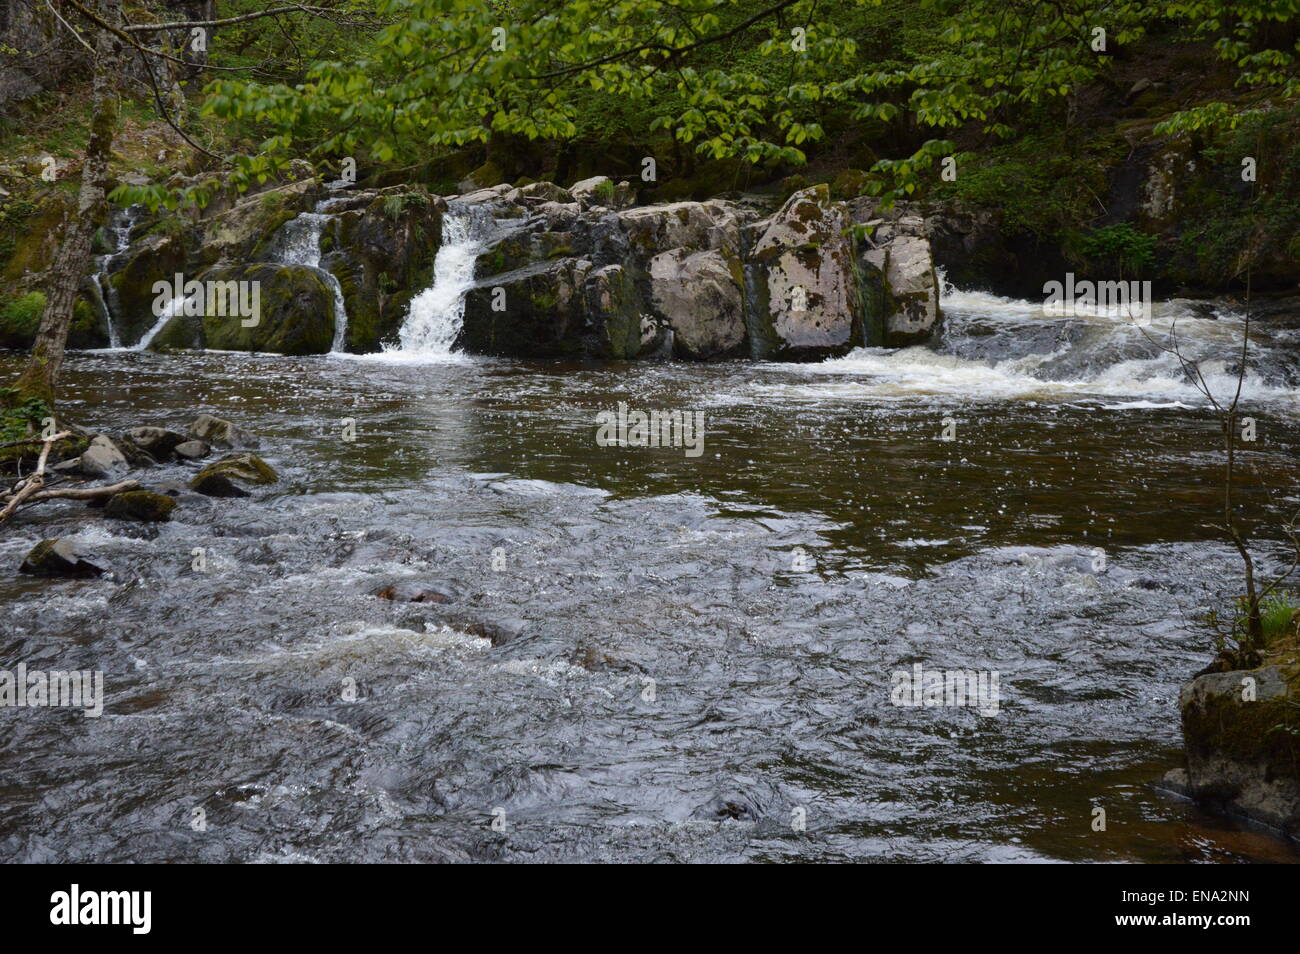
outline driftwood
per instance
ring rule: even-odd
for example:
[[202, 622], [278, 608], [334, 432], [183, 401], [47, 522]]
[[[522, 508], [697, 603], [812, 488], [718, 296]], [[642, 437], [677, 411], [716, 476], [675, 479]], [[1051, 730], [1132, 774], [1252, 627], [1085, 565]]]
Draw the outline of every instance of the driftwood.
[[[26, 477], [20, 479], [7, 491], [0, 495], [0, 500], [6, 501], [4, 507], [0, 511], [0, 523], [6, 521], [21, 505], [42, 500], [68, 496], [76, 492], [72, 490], [45, 490], [45, 471], [50, 451], [54, 443], [72, 436], [71, 431], [63, 431], [49, 437], [41, 438], [43, 445], [35, 471]], [[109, 488], [89, 488], [78, 495], [85, 499], [93, 499]]]
[[138, 480], [130, 479], [113, 484], [96, 487], [68, 488], [45, 490], [35, 493], [28, 498], [27, 502], [32, 503], [45, 500], [58, 499], [88, 500], [111, 497], [115, 494], [140, 489], [141, 485]]

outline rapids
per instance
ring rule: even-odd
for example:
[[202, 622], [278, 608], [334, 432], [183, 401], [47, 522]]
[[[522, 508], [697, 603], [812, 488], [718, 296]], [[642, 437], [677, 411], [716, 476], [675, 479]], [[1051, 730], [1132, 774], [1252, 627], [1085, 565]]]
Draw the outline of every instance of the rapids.
[[[1144, 329], [1118, 319], [1043, 318], [1035, 305], [947, 288], [945, 332], [928, 348], [866, 349], [822, 364], [560, 364], [448, 358], [447, 309], [417, 302], [400, 361], [118, 351], [70, 354], [64, 380], [71, 410], [109, 431], [139, 424], [181, 425], [207, 409], [254, 431], [283, 480], [248, 500], [183, 500], [170, 523], [148, 526], [105, 521], [73, 503], [40, 507], [6, 528], [0, 549], [0, 665], [104, 670], [107, 695], [101, 719], [61, 710], [0, 710], [0, 854], [21, 861], [746, 860], [989, 861], [1159, 861], [1296, 860], [1280, 841], [1212, 819], [1147, 786], [1178, 761], [1178, 687], [1214, 653], [1202, 613], [1233, 598], [1237, 561], [1213, 529], [1219, 461], [1215, 416], [1161, 344], [1172, 327], [1217, 388], [1232, 382], [1241, 317], [1167, 302]], [[1292, 330], [1256, 324], [1244, 401], [1262, 436], [1248, 461], [1287, 504], [1300, 437]], [[617, 406], [705, 411], [705, 452], [596, 445], [596, 415]], [[1000, 711], [891, 706], [891, 674], [916, 665], [999, 673]], [[32, 544], [68, 535], [114, 572], [100, 581], [39, 581], [13, 572]], [[393, 582], [440, 590], [452, 603], [399, 603], [372, 595]], [[466, 268], [439, 255], [440, 294], [453, 304]], [[1265, 563], [1282, 554], [1267, 525], [1252, 528]], [[1107, 808], [1108, 831], [1091, 831], [1093, 806]], [[357, 420], [357, 441], [343, 440], [342, 419]], [[13, 374], [21, 356], [4, 355], [0, 373]], [[172, 464], [145, 479], [189, 475]]]

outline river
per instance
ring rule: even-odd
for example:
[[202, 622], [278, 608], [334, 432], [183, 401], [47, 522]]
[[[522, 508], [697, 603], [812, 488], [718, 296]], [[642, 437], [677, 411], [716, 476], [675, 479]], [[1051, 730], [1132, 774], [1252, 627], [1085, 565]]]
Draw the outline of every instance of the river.
[[[103, 670], [108, 701], [100, 719], [64, 710], [2, 710], [0, 857], [28, 861], [1296, 861], [1282, 842], [1214, 819], [1148, 786], [1179, 759], [1178, 687], [1214, 655], [1203, 611], [1232, 599], [1240, 566], [1214, 529], [1220, 461], [1216, 418], [1156, 345], [1174, 315], [1188, 351], [1226, 360], [1204, 366], [1215, 387], [1228, 387], [1240, 319], [1223, 310], [1213, 321], [1171, 302], [1145, 331], [1119, 319], [1043, 318], [1034, 305], [948, 289], [944, 336], [926, 348], [862, 351], [820, 364], [532, 363], [441, 355], [283, 357], [213, 353], [160, 355], [124, 350], [71, 354], [64, 375], [68, 412], [109, 432], [140, 424], [183, 425], [206, 409], [255, 432], [282, 481], [245, 500], [185, 498], [166, 525], [115, 524], [71, 502], [29, 510], [0, 539], [0, 667]], [[1291, 484], [1300, 435], [1295, 329], [1258, 327], [1245, 399], [1261, 434], [1246, 459], [1278, 494]], [[597, 444], [597, 414], [627, 407], [704, 413], [704, 452]], [[891, 705], [892, 674], [914, 667], [997, 673], [999, 710]], [[11, 572], [41, 537], [71, 537], [113, 573], [93, 581], [41, 581]], [[449, 603], [402, 603], [373, 595], [393, 582], [436, 591]], [[146, 479], [185, 478], [192, 468], [168, 464]], [[0, 374], [13, 375], [22, 356], [0, 356]], [[1265, 561], [1282, 552], [1259, 527]]]

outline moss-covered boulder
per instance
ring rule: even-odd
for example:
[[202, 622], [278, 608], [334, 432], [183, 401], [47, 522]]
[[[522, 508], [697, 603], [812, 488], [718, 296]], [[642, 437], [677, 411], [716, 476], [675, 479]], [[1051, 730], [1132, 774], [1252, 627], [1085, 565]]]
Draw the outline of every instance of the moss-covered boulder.
[[191, 490], [211, 496], [229, 496], [230, 494], [213, 490], [225, 491], [232, 482], [268, 484], [278, 481], [279, 477], [275, 470], [257, 455], [245, 452], [226, 456], [204, 467], [190, 482]]
[[191, 439], [216, 447], [235, 449], [240, 448], [256, 448], [260, 446], [259, 438], [231, 422], [203, 412], [188, 426], [188, 434]]
[[135, 490], [116, 494], [108, 500], [104, 508], [104, 515], [111, 519], [127, 520], [143, 522], [162, 522], [169, 521], [177, 503], [169, 496], [144, 490]]
[[302, 179], [246, 197], [211, 217], [204, 227], [203, 239], [198, 252], [198, 263], [205, 266], [228, 262], [237, 262], [257, 257], [257, 253], [268, 246], [279, 227], [302, 211], [309, 209], [319, 186], [313, 179]]
[[593, 270], [588, 274], [583, 289], [587, 335], [585, 350], [589, 356], [608, 359], [633, 359], [641, 354], [647, 343], [643, 342], [642, 315], [649, 310], [643, 303], [628, 270], [621, 265], [609, 265]]
[[1257, 820], [1297, 836], [1300, 831], [1300, 666], [1293, 661], [1254, 669], [1200, 675], [1184, 687], [1179, 698], [1187, 762], [1185, 781], [1189, 794], [1208, 806]]
[[255, 264], [212, 268], [201, 277], [202, 282], [257, 282], [259, 313], [253, 318], [219, 313], [212, 295], [206, 303], [202, 323], [203, 337], [209, 349], [268, 352], [289, 355], [325, 354], [331, 349], [334, 333], [334, 307], [333, 292], [320, 270], [300, 265]]
[[585, 326], [582, 288], [592, 264], [586, 260], [567, 258], [532, 265], [479, 281], [466, 293], [463, 328], [458, 343], [466, 351], [479, 354], [535, 358], [573, 356], [582, 353]]

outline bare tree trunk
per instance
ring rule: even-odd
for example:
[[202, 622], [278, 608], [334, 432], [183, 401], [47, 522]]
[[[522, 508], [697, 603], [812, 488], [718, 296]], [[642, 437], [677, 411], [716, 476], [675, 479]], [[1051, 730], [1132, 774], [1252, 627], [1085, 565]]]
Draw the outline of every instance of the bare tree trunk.
[[[93, 236], [106, 211], [106, 193], [111, 149], [118, 118], [117, 80], [121, 59], [121, 41], [108, 30], [97, 29], [90, 133], [83, 163], [78, 203], [74, 216], [66, 225], [62, 243], [51, 267], [46, 288], [46, 304], [27, 367], [14, 385], [14, 404], [35, 396], [52, 404], [80, 283], [90, 268]], [[107, 23], [121, 23], [121, 0], [99, 0], [99, 12]]]

